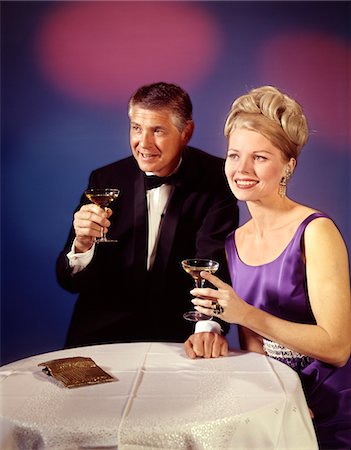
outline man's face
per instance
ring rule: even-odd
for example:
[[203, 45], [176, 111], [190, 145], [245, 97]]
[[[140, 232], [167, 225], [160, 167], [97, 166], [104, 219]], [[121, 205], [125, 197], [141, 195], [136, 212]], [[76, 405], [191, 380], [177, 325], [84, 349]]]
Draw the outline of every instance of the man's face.
[[184, 147], [190, 139], [192, 131], [192, 121], [181, 131], [175, 126], [176, 120], [172, 113], [168, 109], [154, 110], [144, 109], [135, 105], [129, 110], [130, 124], [130, 143], [133, 155], [142, 171], [147, 172], [152, 172], [158, 176], [167, 176], [176, 168], [180, 160], [181, 154]]

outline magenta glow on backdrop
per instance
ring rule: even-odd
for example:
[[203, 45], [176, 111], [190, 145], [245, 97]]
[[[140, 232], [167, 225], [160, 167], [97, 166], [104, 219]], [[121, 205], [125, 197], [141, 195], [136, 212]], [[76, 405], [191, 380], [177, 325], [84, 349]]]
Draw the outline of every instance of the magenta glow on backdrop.
[[261, 49], [258, 66], [267, 79], [272, 79], [272, 83], [282, 85], [293, 95], [297, 93], [309, 118], [310, 126], [313, 131], [328, 141], [334, 151], [351, 151], [351, 129], [350, 125], [351, 111], [351, 95], [350, 82], [351, 52], [349, 43], [345, 40], [320, 32], [297, 32], [293, 30], [289, 32], [284, 32], [265, 42]]
[[130, 95], [139, 85], [163, 79], [194, 86], [203, 79], [218, 61], [221, 48], [220, 25], [211, 15], [195, 3], [191, 5], [180, 2], [141, 2], [136, 7], [135, 2], [73, 2], [60, 5], [52, 10], [44, 19], [38, 32], [37, 50], [39, 63], [45, 75], [54, 86], [71, 96], [97, 104], [115, 104], [119, 102], [126, 102]]

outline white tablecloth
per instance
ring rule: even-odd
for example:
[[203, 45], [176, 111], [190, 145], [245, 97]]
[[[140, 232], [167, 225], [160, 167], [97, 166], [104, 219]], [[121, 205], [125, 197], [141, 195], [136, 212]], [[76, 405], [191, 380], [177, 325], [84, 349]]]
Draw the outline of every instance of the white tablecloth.
[[[191, 360], [186, 357], [181, 344], [153, 343], [135, 343], [131, 344], [115, 344], [78, 348], [38, 355], [0, 367], [1, 436], [0, 445], [1, 450], [34, 449], [66, 450], [119, 448], [117, 450], [146, 449], [280, 449], [318, 449], [315, 435], [299, 379], [296, 373], [285, 365], [264, 356], [253, 353], [232, 353], [227, 357], [216, 359], [201, 359]], [[117, 377], [119, 381], [97, 385], [68, 389], [43, 373], [38, 363], [53, 359], [71, 356], [89, 356], [103, 369]]]

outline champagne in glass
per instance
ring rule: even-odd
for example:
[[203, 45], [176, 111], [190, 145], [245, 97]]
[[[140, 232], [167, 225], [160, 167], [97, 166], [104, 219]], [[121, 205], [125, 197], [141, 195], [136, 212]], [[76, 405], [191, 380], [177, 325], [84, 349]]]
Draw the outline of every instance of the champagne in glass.
[[[85, 191], [86, 197], [93, 203], [97, 205], [106, 210], [113, 201], [119, 196], [120, 190], [115, 188], [92, 188]], [[95, 241], [97, 243], [116, 242], [118, 240], [108, 239], [105, 232], [103, 232], [103, 236]]]
[[[217, 271], [219, 267], [219, 263], [213, 260], [209, 259], [187, 259], [182, 261], [182, 266], [184, 270], [192, 276], [196, 288], [203, 288], [205, 281], [200, 275], [200, 271], [205, 271], [213, 274]], [[184, 313], [183, 317], [187, 320], [192, 321], [206, 320], [210, 320], [213, 318], [195, 310]]]

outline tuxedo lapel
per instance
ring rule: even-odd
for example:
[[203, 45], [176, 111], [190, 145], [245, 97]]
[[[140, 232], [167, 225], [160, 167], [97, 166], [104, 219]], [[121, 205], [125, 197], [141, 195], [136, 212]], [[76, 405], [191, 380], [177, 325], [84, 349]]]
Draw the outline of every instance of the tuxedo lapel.
[[[191, 186], [196, 186], [197, 180], [196, 167], [194, 167], [191, 156], [191, 149], [186, 148], [183, 153], [183, 161], [177, 173], [177, 181], [175, 185], [168, 204], [166, 213], [160, 225], [159, 237], [156, 254], [153, 266], [152, 272], [157, 273], [163, 273], [167, 267], [174, 241], [178, 223], [181, 218], [182, 210], [184, 202], [187, 196], [192, 189]], [[143, 177], [141, 172], [139, 177], [135, 179], [135, 209], [134, 213], [135, 221], [134, 250], [134, 259], [136, 263], [136, 270], [138, 271], [146, 268], [148, 241], [148, 226], [146, 198]]]
[[193, 168], [187, 153], [189, 150], [185, 149], [183, 153], [183, 160], [181, 165], [177, 174], [177, 183], [176, 183], [168, 205], [166, 213], [161, 224], [159, 239], [156, 256], [154, 263], [153, 270], [159, 272], [163, 272], [167, 266], [171, 252], [174, 243], [175, 235], [179, 220], [181, 219], [182, 210], [184, 202], [191, 189], [189, 183], [196, 185], [196, 176], [193, 172]]
[[134, 206], [134, 250], [133, 248], [134, 259], [133, 257], [136, 272], [145, 271], [146, 268], [148, 241], [147, 209], [143, 174], [141, 171], [134, 180], [134, 193], [135, 197]]
[[185, 193], [181, 186], [176, 186], [171, 196], [166, 213], [162, 221], [156, 255], [153, 267], [153, 271], [158, 272], [163, 272], [167, 266], [173, 244], [177, 226], [179, 221], [184, 200]]

